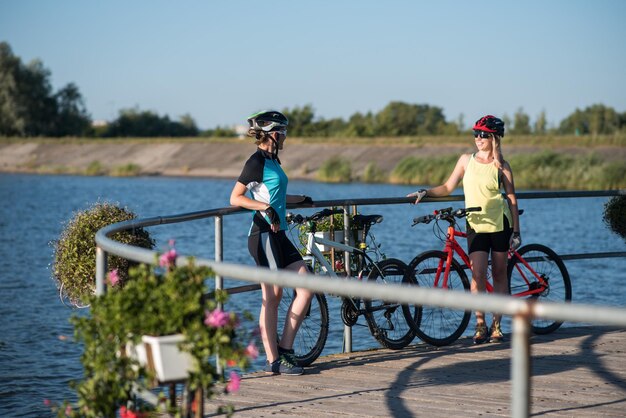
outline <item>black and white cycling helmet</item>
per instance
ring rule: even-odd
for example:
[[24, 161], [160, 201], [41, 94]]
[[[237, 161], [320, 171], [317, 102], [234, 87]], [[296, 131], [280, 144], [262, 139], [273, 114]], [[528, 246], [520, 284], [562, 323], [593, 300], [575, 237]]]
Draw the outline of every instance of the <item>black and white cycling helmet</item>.
[[249, 116], [247, 120], [249, 124], [249, 130], [258, 133], [262, 132], [285, 131], [288, 125], [288, 118], [280, 112], [271, 110], [265, 110]]

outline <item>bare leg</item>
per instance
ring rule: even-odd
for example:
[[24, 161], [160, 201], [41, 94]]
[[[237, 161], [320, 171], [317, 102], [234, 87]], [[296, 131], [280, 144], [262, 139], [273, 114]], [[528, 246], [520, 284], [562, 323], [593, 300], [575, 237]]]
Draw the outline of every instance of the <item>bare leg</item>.
[[[507, 265], [508, 261], [507, 252], [492, 252], [492, 270], [494, 293], [499, 294], [508, 294], [509, 292], [508, 288]], [[501, 314], [494, 314], [494, 322], [500, 323], [501, 319]]]
[[[486, 282], [488, 263], [488, 253], [483, 251], [474, 251], [469, 256], [472, 270], [471, 293], [484, 293], [486, 289]], [[476, 313], [476, 319], [477, 325], [484, 324], [485, 322], [484, 312], [478, 311]]]
[[259, 323], [261, 336], [267, 359], [270, 363], [278, 359], [278, 352], [276, 340], [277, 334], [278, 308], [282, 295], [282, 288], [274, 285], [266, 284], [261, 284], [262, 292], [262, 305], [259, 318]]
[[[296, 295], [291, 305], [288, 309], [283, 330], [279, 345], [283, 348], [288, 350], [292, 348], [296, 334], [304, 318], [304, 316], [309, 307], [313, 294], [310, 290], [299, 288], [296, 291]], [[308, 272], [305, 264], [303, 261], [299, 261], [287, 266], [286, 270], [296, 271], [300, 274], [307, 274]]]

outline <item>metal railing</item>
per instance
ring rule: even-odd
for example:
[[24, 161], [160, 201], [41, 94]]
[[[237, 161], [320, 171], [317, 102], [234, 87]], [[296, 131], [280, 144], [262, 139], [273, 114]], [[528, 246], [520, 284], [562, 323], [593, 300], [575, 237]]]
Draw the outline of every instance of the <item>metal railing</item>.
[[[530, 320], [537, 318], [620, 326], [626, 326], [626, 308], [620, 308], [568, 303], [536, 302], [498, 295], [454, 293], [420, 287], [390, 284], [384, 286], [374, 283], [343, 280], [331, 280], [321, 277], [308, 277], [304, 281], [301, 275], [286, 271], [277, 271], [223, 262], [222, 217], [244, 211], [239, 208], [230, 207], [177, 215], [127, 221], [107, 226], [96, 233], [96, 292], [101, 295], [106, 291], [105, 286], [106, 261], [108, 253], [146, 264], [155, 264], [157, 252], [132, 246], [114, 241], [110, 237], [117, 232], [138, 228], [189, 221], [211, 217], [215, 217], [215, 260], [195, 259], [195, 264], [212, 268], [216, 275], [216, 287], [221, 288], [225, 277], [256, 283], [267, 283], [287, 287], [301, 287], [320, 293], [329, 293], [341, 296], [380, 299], [405, 304], [428, 305], [458, 309], [488, 311], [512, 316], [512, 363], [511, 368], [512, 390], [512, 413], [514, 417], [528, 417], [530, 413]], [[613, 191], [517, 193], [517, 199], [587, 197], [598, 197], [626, 195], [626, 190]], [[396, 198], [327, 200], [315, 202], [314, 207], [343, 206], [410, 203], [412, 198]], [[427, 198], [425, 202], [464, 200], [462, 196], [456, 195], [443, 198]], [[625, 257], [626, 253], [599, 253], [587, 255], [591, 257]], [[179, 266], [189, 262], [189, 256], [179, 256], [176, 261]], [[581, 259], [586, 255], [571, 255], [567, 257]], [[349, 227], [346, 221], [345, 228]]]

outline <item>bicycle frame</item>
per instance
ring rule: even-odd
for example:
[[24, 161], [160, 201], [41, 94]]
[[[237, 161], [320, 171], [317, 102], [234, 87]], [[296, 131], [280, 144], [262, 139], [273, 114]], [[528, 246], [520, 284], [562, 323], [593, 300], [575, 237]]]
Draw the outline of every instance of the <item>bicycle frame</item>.
[[321, 244], [343, 251], [354, 254], [361, 255], [367, 259], [371, 263], [371, 258], [367, 255], [365, 251], [348, 245], [316, 236], [313, 232], [307, 232], [307, 238], [306, 255], [302, 258], [306, 261], [321, 263], [321, 268], [329, 275], [333, 277], [338, 277], [336, 273], [330, 264], [324, 256], [316, 244]]
[[[449, 225], [447, 231], [445, 246], [443, 251], [447, 254], [445, 262], [445, 268], [443, 272], [443, 279], [442, 288], [447, 289], [448, 283], [448, 279], [453, 257], [455, 253], [460, 257], [467, 267], [471, 270], [471, 263], [469, 257], [455, 238], [458, 237], [467, 238], [467, 234], [454, 228], [454, 225]], [[515, 266], [528, 287], [529, 290], [513, 294], [514, 297], [525, 297], [543, 292], [548, 286], [543, 277], [537, 273], [523, 257], [515, 250], [509, 250], [508, 255], [509, 260], [513, 257], [517, 258], [523, 265], [536, 279], [540, 285], [532, 289], [531, 282], [526, 274], [519, 265]], [[438, 287], [441, 278], [443, 259], [438, 266], [434, 285]], [[489, 280], [486, 280], [486, 291], [491, 294], [494, 289]]]

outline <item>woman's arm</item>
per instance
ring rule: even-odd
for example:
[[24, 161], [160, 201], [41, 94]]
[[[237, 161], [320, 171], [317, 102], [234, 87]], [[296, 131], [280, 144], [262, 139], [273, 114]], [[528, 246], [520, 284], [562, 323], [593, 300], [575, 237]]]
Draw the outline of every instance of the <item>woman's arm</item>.
[[441, 197], [450, 195], [454, 190], [462, 179], [471, 154], [463, 154], [459, 158], [453, 171], [446, 182], [443, 184], [427, 190], [421, 190], [417, 192], [409, 194], [408, 196], [413, 196], [417, 197], [415, 204], [417, 204], [424, 197]]
[[502, 169], [502, 179], [504, 187], [506, 198], [508, 202], [511, 212], [513, 224], [512, 227], [514, 232], [520, 233], [519, 213], [517, 201], [515, 193], [514, 179], [513, 178], [512, 170], [508, 162], [504, 161]]
[[230, 200], [230, 204], [233, 206], [238, 206], [246, 209], [253, 210], [266, 210], [270, 205], [266, 203], [255, 200], [245, 196], [247, 189], [245, 185], [240, 182], [236, 182], [236, 183], [232, 190]]
[[234, 206], [238, 206], [246, 209], [253, 210], [264, 211], [266, 216], [270, 219], [270, 227], [273, 232], [278, 232], [280, 229], [280, 220], [275, 210], [269, 204], [249, 198], [245, 195], [247, 188], [242, 182], [236, 182], [231, 193], [230, 204]]

